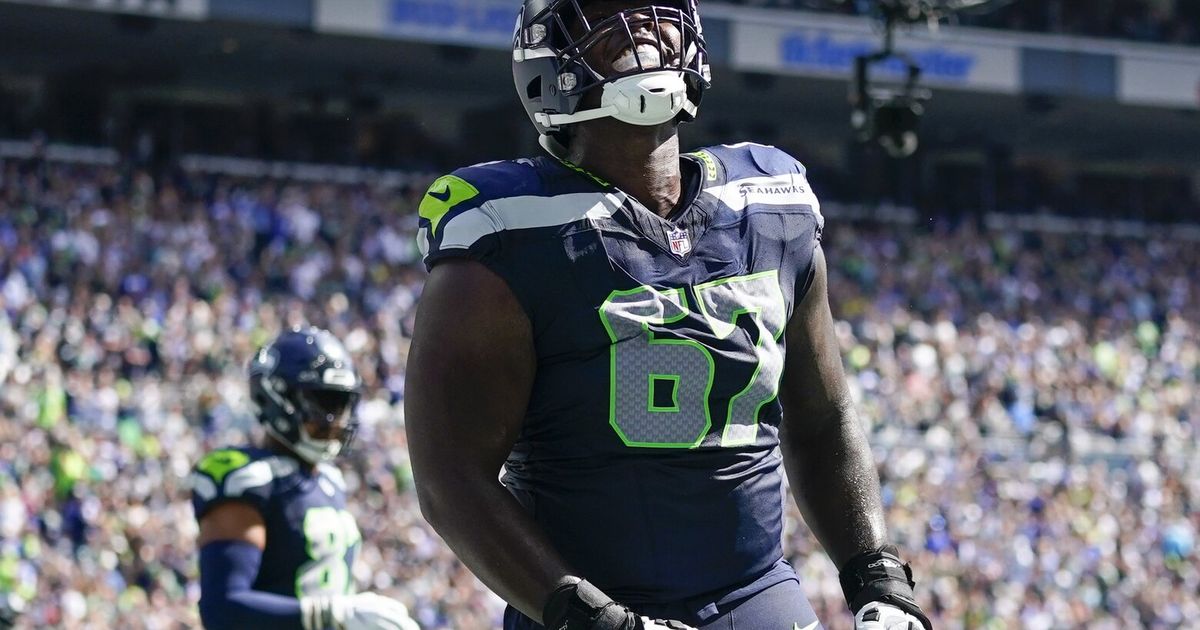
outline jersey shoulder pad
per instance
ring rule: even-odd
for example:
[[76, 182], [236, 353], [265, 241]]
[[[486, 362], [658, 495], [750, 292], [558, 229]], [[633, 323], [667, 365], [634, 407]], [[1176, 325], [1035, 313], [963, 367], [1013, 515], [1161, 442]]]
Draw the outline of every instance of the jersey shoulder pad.
[[244, 500], [262, 510], [269, 501], [276, 481], [298, 472], [299, 465], [291, 458], [279, 457], [263, 449], [247, 448], [224, 448], [210, 452], [198, 462], [190, 477], [193, 504], [198, 518], [213, 505], [224, 500]]
[[428, 267], [446, 254], [484, 260], [496, 246], [483, 237], [500, 233], [504, 229], [496, 215], [487, 208], [490, 203], [506, 198], [542, 195], [543, 184], [535, 160], [524, 159], [484, 163], [459, 169], [434, 181], [420, 203], [418, 244]]
[[708, 147], [696, 153], [706, 153], [719, 161], [724, 170], [723, 177], [715, 183], [705, 184], [704, 193], [714, 196], [735, 212], [767, 209], [777, 212], [811, 213], [820, 218], [820, 203], [808, 182], [806, 166], [784, 151], [772, 146], [750, 143]]
[[792, 174], [806, 175], [806, 167], [788, 153], [774, 146], [745, 142], [743, 143], [713, 146], [700, 150], [714, 156], [725, 166], [729, 179], [739, 179], [753, 175], [763, 175], [770, 176]]
[[421, 201], [419, 215], [423, 227], [428, 227], [434, 234], [450, 218], [467, 210], [480, 207], [490, 201], [503, 198], [538, 194], [542, 185], [534, 162], [530, 160], [515, 160], [484, 163], [458, 169], [435, 180]]

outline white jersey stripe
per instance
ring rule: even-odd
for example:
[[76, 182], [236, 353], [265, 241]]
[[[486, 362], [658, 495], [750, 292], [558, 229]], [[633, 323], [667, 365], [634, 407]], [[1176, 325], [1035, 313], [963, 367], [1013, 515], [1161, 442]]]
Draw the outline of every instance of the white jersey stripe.
[[487, 235], [509, 230], [559, 226], [583, 219], [594, 221], [610, 217], [624, 203], [624, 194], [592, 192], [567, 194], [550, 197], [530, 196], [511, 197], [489, 201], [479, 207], [468, 210], [451, 218], [440, 228], [443, 235], [440, 249], [465, 249]]
[[754, 204], [772, 206], [795, 205], [810, 205], [815, 213], [820, 214], [820, 203], [804, 176], [799, 174], [782, 174], [777, 176], [753, 177], [728, 182], [722, 185], [705, 188], [703, 192], [716, 198], [734, 211], [739, 212]]
[[503, 229], [502, 225], [495, 222], [492, 215], [488, 212], [486, 203], [484, 206], [470, 209], [455, 216], [444, 224], [442, 231], [443, 236], [440, 249], [464, 249], [469, 247], [483, 236], [499, 232]]
[[224, 483], [226, 497], [238, 497], [243, 495], [247, 490], [261, 486], [271, 482], [275, 478], [270, 461], [265, 460], [258, 460], [229, 474]]

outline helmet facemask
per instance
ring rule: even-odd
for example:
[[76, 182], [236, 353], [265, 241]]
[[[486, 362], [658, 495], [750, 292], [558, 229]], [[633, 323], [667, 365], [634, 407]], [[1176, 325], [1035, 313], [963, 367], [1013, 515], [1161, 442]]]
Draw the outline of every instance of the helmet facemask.
[[352, 415], [360, 394], [356, 392], [317, 389], [313, 390], [298, 390], [293, 397], [300, 415], [298, 440], [293, 446], [299, 455], [311, 463], [330, 461], [349, 450], [357, 430], [357, 422]]
[[[678, 72], [692, 72], [699, 78], [703, 78], [698, 55], [703, 47], [703, 40], [699, 25], [689, 13], [677, 6], [654, 5], [623, 10], [594, 23], [589, 20], [580, 0], [559, 0], [550, 5], [540, 16], [534, 18], [535, 25], [523, 32], [527, 38], [538, 35], [540, 26], [545, 27], [549, 46], [558, 53], [565, 70], [582, 69], [584, 74], [573, 88], [562, 88], [567, 94], [582, 93], [601, 83], [653, 70], [670, 70]], [[637, 47], [637, 35], [644, 29], [649, 32], [656, 42], [656, 52], [663, 63], [645, 64], [635, 56], [636, 63], [631, 67], [618, 69], [617, 73], [607, 75], [586, 60], [587, 54], [613, 37], [620, 38], [613, 47], [623, 49]], [[664, 24], [679, 32], [678, 50], [671, 50], [668, 43], [671, 38], [664, 31]], [[540, 45], [526, 39], [525, 46]]]
[[311, 464], [329, 462], [349, 450], [358, 426], [353, 414], [359, 398], [358, 391], [288, 388], [281, 378], [266, 378], [258, 390], [266, 399], [255, 402], [267, 432], [288, 446], [298, 457]]
[[[553, 133], [562, 140], [561, 126], [609, 116], [633, 125], [657, 125], [674, 120], [691, 121], [695, 116], [702, 92], [709, 87], [710, 75], [702, 30], [693, 0], [681, 0], [673, 6], [656, 5], [622, 10], [597, 21], [589, 20], [581, 0], [555, 0], [532, 16], [523, 15], [514, 40], [514, 72], [527, 109], [542, 134]], [[615, 54], [601, 65], [596, 58]], [[526, 86], [521, 84], [527, 76], [531, 78]], [[599, 89], [599, 99], [591, 93]]]

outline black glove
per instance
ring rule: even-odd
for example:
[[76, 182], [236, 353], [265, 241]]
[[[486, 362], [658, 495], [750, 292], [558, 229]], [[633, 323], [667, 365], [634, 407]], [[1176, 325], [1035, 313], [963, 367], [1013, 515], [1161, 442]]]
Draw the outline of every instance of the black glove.
[[575, 581], [566, 577], [550, 596], [543, 610], [544, 627], [548, 630], [695, 630], [691, 627], [677, 621], [653, 621], [637, 615], [624, 606], [617, 603], [597, 588], [586, 581]]
[[849, 561], [842, 567], [839, 577], [845, 598], [855, 615], [870, 602], [879, 602], [889, 604], [920, 619], [926, 630], [932, 630], [932, 624], [916, 602], [913, 589], [915, 585], [910, 566], [899, 559], [897, 548], [890, 544], [878, 549], [860, 554]]

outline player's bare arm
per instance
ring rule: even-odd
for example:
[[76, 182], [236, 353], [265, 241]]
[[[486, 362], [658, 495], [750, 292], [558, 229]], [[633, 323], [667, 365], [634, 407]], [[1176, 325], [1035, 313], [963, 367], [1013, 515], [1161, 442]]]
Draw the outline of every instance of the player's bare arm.
[[536, 359], [530, 322], [506, 282], [478, 262], [451, 260], [434, 267], [423, 294], [407, 371], [406, 423], [415, 481], [423, 515], [461, 559], [490, 588], [531, 619], [556, 628], [594, 627], [650, 630], [659, 627], [634, 615], [572, 572], [535, 521], [499, 481], [498, 473], [519, 437], [536, 371]]
[[253, 628], [265, 622], [277, 627], [304, 627], [300, 601], [292, 597], [255, 590], [252, 586], [262, 562], [262, 554], [267, 544], [267, 527], [260, 512], [248, 502], [230, 500], [213, 507], [200, 518], [197, 546], [200, 551], [202, 594], [200, 602], [201, 619], [207, 628]]
[[823, 251], [818, 247], [814, 256], [814, 269], [810, 287], [788, 323], [786, 363], [780, 394], [784, 409], [784, 418], [781, 428], [781, 443], [791, 487], [805, 520], [838, 567], [857, 554], [883, 545], [887, 539], [878, 480], [869, 446], [854, 409], [846, 384], [827, 294], [827, 271]]
[[[842, 574], [842, 584], [852, 608], [861, 617], [875, 614], [868, 606], [878, 593], [862, 589], [862, 581], [896, 582], [899, 598], [911, 598], [911, 579], [900, 564], [895, 549], [888, 546], [878, 477], [867, 438], [856, 412], [847, 387], [829, 301], [827, 265], [822, 248], [815, 249], [810, 286], [792, 316], [785, 333], [788, 350], [780, 392], [784, 413], [780, 433], [781, 448], [792, 492], [806, 522]], [[861, 565], [874, 564], [881, 560], [885, 561], [876, 568], [894, 568], [896, 573], [881, 571], [860, 576]], [[918, 615], [925, 627], [930, 625], [913, 601], [911, 608], [901, 605], [905, 612]]]
[[532, 618], [540, 620], [549, 593], [570, 570], [523, 508], [497, 478], [520, 432], [535, 372], [535, 357], [530, 322], [505, 282], [478, 262], [452, 260], [435, 266], [425, 287], [417, 318], [407, 373], [406, 422], [415, 481], [423, 515], [476, 575], [499, 595]]
[[[243, 613], [246, 577], [253, 580], [267, 542], [266, 525], [260, 513], [250, 504], [242, 501], [227, 501], [214, 507], [200, 518], [197, 548], [201, 550], [201, 580], [208, 578], [212, 585], [201, 590], [200, 613], [206, 627], [224, 627], [240, 622], [239, 618], [251, 618]], [[289, 616], [298, 605], [283, 596], [262, 593], [249, 596], [257, 602], [266, 614], [281, 617]]]
[[266, 526], [259, 512], [247, 503], [238, 501], [228, 501], [212, 509], [200, 519], [197, 547], [201, 548], [211, 542], [222, 541], [236, 541], [243, 542], [262, 550], [266, 545]]

